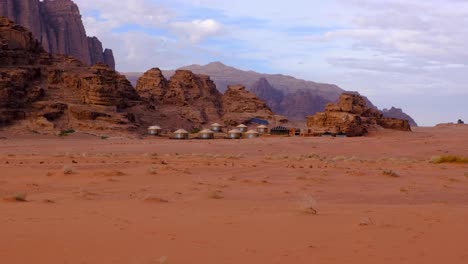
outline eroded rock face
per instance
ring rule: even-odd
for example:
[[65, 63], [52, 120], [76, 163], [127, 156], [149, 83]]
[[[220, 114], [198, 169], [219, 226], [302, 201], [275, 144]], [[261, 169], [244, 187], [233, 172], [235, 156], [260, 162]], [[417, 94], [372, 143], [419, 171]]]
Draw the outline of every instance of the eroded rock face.
[[46, 0], [42, 1], [36, 0], [0, 0], [0, 16], [4, 16], [27, 28], [32, 32], [34, 37], [38, 39], [46, 51], [56, 54], [63, 54], [73, 56], [88, 65], [92, 65], [99, 62], [105, 63], [113, 69], [116, 67], [112, 53], [103, 51], [102, 46], [97, 38], [87, 38], [78, 7], [72, 0]]
[[143, 76], [139, 78], [137, 82], [136, 89], [140, 96], [142, 97], [158, 103], [163, 101], [164, 96], [167, 91], [168, 87], [168, 82], [164, 76], [159, 68], [154, 68], [147, 71]]
[[21, 119], [29, 120], [32, 126], [36, 125], [47, 128], [73, 127], [78, 129], [83, 126], [87, 129], [118, 129], [122, 130], [135, 129], [137, 124], [135, 116], [128, 109], [140, 103], [140, 98], [127, 79], [104, 64], [97, 64], [92, 67], [87, 67], [81, 62], [71, 57], [63, 56], [53, 56], [43, 50], [39, 42], [33, 38], [32, 33], [22, 26], [17, 25], [5, 18], [0, 17], [0, 115], [0, 125], [12, 124]]
[[[157, 68], [153, 68], [145, 73], [138, 81], [136, 89], [141, 97], [149, 101], [162, 116], [171, 116], [171, 120], [185, 128], [199, 127], [213, 121], [219, 121], [222, 115], [222, 96], [217, 89], [215, 85], [207, 75], [196, 75], [189, 71], [180, 70], [175, 73], [169, 81], [163, 76], [161, 71]], [[163, 124], [168, 121], [160, 120], [157, 124]]]
[[288, 122], [285, 117], [275, 115], [269, 107], [267, 106], [265, 101], [261, 100], [253, 93], [249, 91], [242, 85], [230, 85], [222, 97], [223, 103], [223, 120], [232, 125], [249, 122], [253, 118], [258, 118], [267, 120], [273, 123], [282, 122]]
[[370, 127], [375, 126], [380, 126], [384, 128], [406, 131], [412, 131], [407, 120], [394, 119], [390, 118], [384, 118], [382, 113], [376, 108], [371, 106], [367, 103], [365, 98], [356, 93], [343, 93], [336, 104], [328, 104], [324, 112], [311, 116], [307, 118], [307, 124], [314, 132], [319, 134], [328, 132], [334, 134], [342, 133], [352, 137], [365, 135]]

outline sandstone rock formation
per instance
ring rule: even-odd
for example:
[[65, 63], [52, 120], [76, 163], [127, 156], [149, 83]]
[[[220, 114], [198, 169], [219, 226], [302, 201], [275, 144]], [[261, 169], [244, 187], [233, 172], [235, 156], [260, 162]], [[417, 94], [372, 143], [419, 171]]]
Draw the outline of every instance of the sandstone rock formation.
[[373, 107], [369, 107], [364, 97], [361, 96], [355, 93], [343, 93], [340, 97], [337, 104], [328, 104], [324, 112], [318, 113], [313, 116], [308, 117], [307, 122], [308, 127], [313, 130], [314, 133], [320, 134], [328, 132], [328, 133], [337, 134], [342, 133], [352, 137], [365, 135], [368, 131], [368, 129], [374, 126], [380, 126], [384, 128], [406, 131], [411, 131], [411, 129], [408, 121], [399, 119], [389, 118], [384, 118], [382, 113]]
[[[188, 128], [206, 125], [212, 122], [221, 122], [225, 121], [230, 124], [237, 124], [246, 122], [255, 117], [263, 118], [272, 121], [274, 120], [274, 114], [266, 105], [264, 101], [262, 101], [252, 93], [248, 91], [242, 86], [230, 86], [224, 95], [218, 91], [213, 81], [207, 75], [198, 75], [186, 70], [178, 70], [168, 81], [163, 75], [160, 69], [155, 68], [146, 72], [137, 82], [136, 89], [141, 97], [148, 101], [160, 114], [158, 124], [163, 124], [169, 121], [174, 122], [182, 127]], [[164, 120], [164, 117], [171, 117], [171, 120]], [[146, 117], [147, 120], [152, 117]]]
[[83, 25], [78, 7], [72, 0], [46, 0], [42, 1], [36, 0], [0, 0], [0, 16], [4, 16], [23, 26], [27, 27], [40, 42], [46, 51], [56, 54], [63, 54], [73, 56], [88, 65], [93, 65], [99, 62], [105, 63], [113, 69], [115, 68], [115, 62], [111, 51], [103, 51], [101, 42], [96, 37], [88, 38]]
[[384, 117], [393, 118], [399, 119], [408, 120], [409, 124], [414, 127], [417, 127], [418, 125], [412, 117], [405, 113], [404, 113], [402, 109], [393, 107], [390, 109], [383, 109], [382, 112]]
[[253, 118], [258, 118], [266, 120], [272, 123], [279, 123], [288, 121], [285, 117], [275, 115], [269, 107], [267, 106], [265, 101], [261, 100], [253, 93], [249, 91], [242, 85], [230, 85], [222, 97], [223, 103], [223, 120], [231, 125], [234, 125], [248, 122]]
[[137, 121], [130, 109], [140, 103], [140, 98], [128, 80], [123, 76], [103, 64], [97, 64], [92, 67], [87, 67], [81, 62], [71, 57], [54, 55], [50, 55], [25, 27], [17, 25], [5, 18], [0, 18], [0, 126], [15, 123], [21, 120], [26, 121], [29, 128], [33, 130], [36, 126], [54, 129], [71, 128], [83, 128], [91, 130], [133, 130], [137, 128]]

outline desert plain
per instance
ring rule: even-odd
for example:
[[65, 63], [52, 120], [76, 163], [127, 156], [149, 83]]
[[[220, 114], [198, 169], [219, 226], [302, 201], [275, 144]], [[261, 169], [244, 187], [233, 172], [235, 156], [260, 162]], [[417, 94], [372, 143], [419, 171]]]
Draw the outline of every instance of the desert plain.
[[448, 125], [430, 128], [414, 128], [412, 133], [380, 130], [359, 138], [290, 137], [264, 137], [246, 140], [177, 141], [153, 137], [117, 137], [101, 138], [77, 132], [65, 137], [27, 133], [0, 133], [0, 263], [120, 263], [124, 264], [179, 263], [305, 263], [452, 263], [468, 263], [468, 163], [430, 163], [433, 156], [468, 156], [468, 125]]

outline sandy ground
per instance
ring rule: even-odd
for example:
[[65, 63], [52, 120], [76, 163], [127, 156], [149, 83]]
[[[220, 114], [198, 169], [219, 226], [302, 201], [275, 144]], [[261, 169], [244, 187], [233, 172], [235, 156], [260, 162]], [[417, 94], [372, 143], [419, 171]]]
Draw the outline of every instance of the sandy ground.
[[[158, 263], [268, 263], [341, 263], [468, 263], [468, 164], [432, 164], [428, 161], [435, 155], [453, 155], [468, 156], [468, 126], [448, 126], [435, 128], [418, 128], [414, 133], [384, 132], [365, 138], [265, 138], [251, 140], [175, 141], [154, 138], [136, 139], [111, 138], [104, 140], [91, 136], [76, 134], [64, 138], [38, 135], [11, 135], [0, 132], [0, 199], [0, 263], [101, 263], [143, 264]], [[393, 171], [396, 175], [385, 175], [383, 171]]]

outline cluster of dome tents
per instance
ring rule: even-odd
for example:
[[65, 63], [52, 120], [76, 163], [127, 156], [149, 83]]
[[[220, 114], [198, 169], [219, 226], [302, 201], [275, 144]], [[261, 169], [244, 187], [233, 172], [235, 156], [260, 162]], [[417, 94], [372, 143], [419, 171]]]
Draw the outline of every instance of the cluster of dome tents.
[[[269, 130], [267, 126], [263, 125], [258, 125], [254, 131], [254, 129], [248, 130], [248, 126], [242, 124], [231, 130], [227, 131], [224, 137], [231, 139], [252, 138], [256, 138], [264, 134], [268, 134]], [[217, 123], [212, 124], [210, 129], [204, 129], [197, 132], [197, 139], [214, 139], [216, 134], [223, 133], [223, 126]], [[184, 129], [180, 129], [172, 132], [171, 138], [181, 140], [189, 139], [190, 133]], [[159, 126], [152, 126], [148, 128], [148, 134], [155, 136], [161, 136], [163, 129]]]

